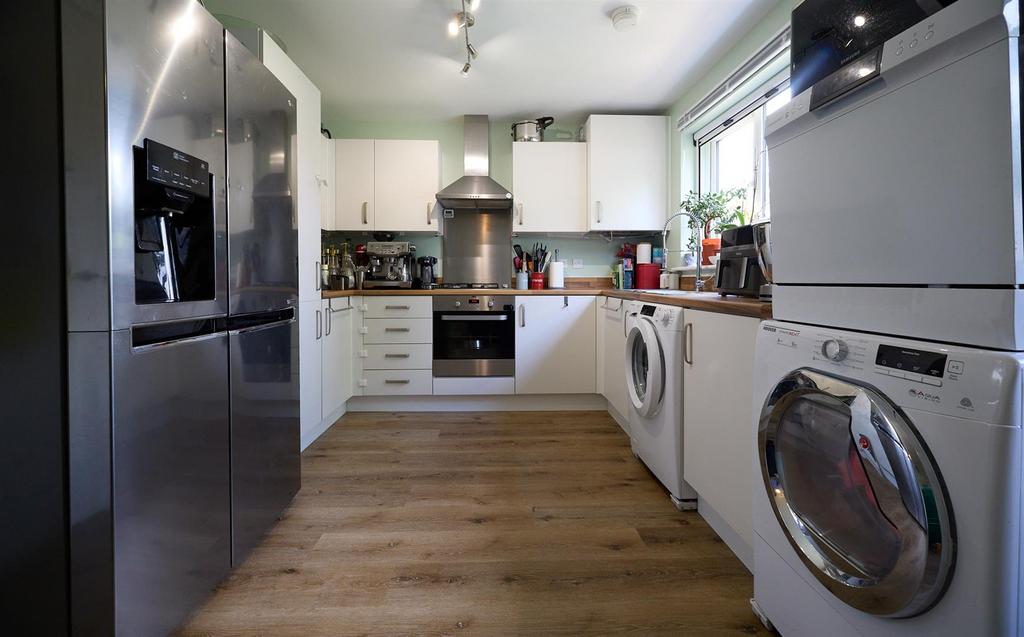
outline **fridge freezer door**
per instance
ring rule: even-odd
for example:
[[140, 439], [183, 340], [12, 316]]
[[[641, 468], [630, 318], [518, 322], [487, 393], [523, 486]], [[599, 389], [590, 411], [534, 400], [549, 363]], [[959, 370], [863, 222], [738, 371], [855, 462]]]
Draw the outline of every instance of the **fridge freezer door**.
[[294, 98], [265, 66], [230, 33], [226, 33], [227, 137], [228, 170], [228, 264], [229, 312], [234, 315], [282, 309], [294, 305], [298, 298], [298, 224], [296, 200], [296, 103]]
[[228, 336], [217, 320], [203, 320], [117, 331], [112, 334], [114, 565], [116, 634], [136, 637], [161, 636], [171, 633], [193, 608], [201, 603], [230, 568]]
[[298, 334], [298, 322], [293, 318], [275, 321], [276, 315], [263, 325], [257, 324], [230, 332], [232, 563], [238, 567], [292, 500], [300, 485], [300, 462]]

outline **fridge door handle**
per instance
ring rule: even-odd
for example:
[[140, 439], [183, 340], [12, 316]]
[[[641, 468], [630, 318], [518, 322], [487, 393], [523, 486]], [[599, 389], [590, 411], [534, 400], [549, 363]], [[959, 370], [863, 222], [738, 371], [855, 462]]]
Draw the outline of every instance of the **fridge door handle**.
[[295, 321], [294, 317], [280, 320], [267, 323], [256, 326], [234, 330], [229, 333], [233, 334], [245, 334], [279, 327], [293, 323]]

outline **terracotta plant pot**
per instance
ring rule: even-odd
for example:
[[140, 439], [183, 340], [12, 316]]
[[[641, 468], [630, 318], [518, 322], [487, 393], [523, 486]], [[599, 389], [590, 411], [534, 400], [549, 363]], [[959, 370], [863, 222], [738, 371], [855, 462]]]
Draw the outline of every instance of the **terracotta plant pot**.
[[702, 265], [711, 265], [710, 257], [718, 254], [721, 249], [721, 239], [719, 238], [702, 239]]

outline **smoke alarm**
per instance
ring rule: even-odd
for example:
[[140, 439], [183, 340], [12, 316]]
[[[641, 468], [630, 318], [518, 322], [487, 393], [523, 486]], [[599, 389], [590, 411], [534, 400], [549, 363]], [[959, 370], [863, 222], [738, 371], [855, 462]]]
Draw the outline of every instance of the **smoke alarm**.
[[638, 22], [638, 15], [639, 11], [637, 7], [633, 5], [624, 5], [613, 10], [610, 16], [614, 29], [621, 32], [631, 30], [637, 26]]

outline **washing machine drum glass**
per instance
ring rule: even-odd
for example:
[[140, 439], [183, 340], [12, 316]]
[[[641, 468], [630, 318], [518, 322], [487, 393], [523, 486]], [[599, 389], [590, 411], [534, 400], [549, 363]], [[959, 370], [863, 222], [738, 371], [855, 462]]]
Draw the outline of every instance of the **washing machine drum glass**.
[[660, 409], [664, 395], [665, 364], [662, 349], [652, 324], [647, 319], [639, 319], [629, 333], [626, 343], [626, 370], [628, 393], [633, 406], [641, 416], [648, 418], [655, 416]]
[[951, 575], [956, 549], [950, 504], [937, 467], [911, 422], [888, 400], [873, 389], [805, 368], [785, 376], [769, 396], [761, 413], [758, 440], [761, 469], [767, 493], [777, 518], [798, 556], [822, 584], [848, 605], [878, 616], [907, 617], [922, 613], [939, 601]]

